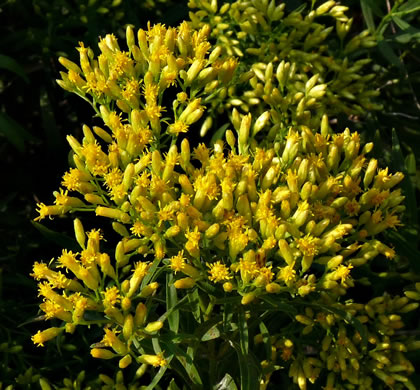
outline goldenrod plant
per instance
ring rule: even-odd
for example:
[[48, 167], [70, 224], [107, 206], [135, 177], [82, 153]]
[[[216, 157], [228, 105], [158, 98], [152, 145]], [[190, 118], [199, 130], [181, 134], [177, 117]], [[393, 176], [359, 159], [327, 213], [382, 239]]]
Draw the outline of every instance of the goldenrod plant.
[[335, 118], [338, 114], [352, 116], [364, 116], [367, 111], [381, 109], [381, 105], [372, 100], [380, 93], [373, 87], [371, 82], [375, 75], [365, 70], [371, 59], [361, 55], [362, 50], [376, 45], [376, 39], [366, 30], [357, 35], [349, 34], [354, 19], [346, 17], [347, 7], [334, 1], [327, 1], [317, 6], [313, 3], [311, 8], [309, 2], [292, 11], [287, 11], [285, 2], [267, 1], [263, 0], [255, 1], [238, 0], [231, 3], [203, 0], [191, 0], [188, 4], [191, 9], [190, 16], [192, 26], [199, 28], [204, 25], [211, 25], [211, 39], [222, 52], [240, 59], [241, 73], [239, 81], [227, 91], [225, 104], [227, 108], [234, 107], [244, 113], [251, 112], [260, 115], [265, 102], [270, 106], [272, 115], [280, 128], [273, 129], [269, 143], [275, 134], [283, 138], [288, 126], [304, 124], [315, 130], [319, 128], [323, 113]]
[[[365, 33], [343, 43], [351, 22], [345, 15], [346, 8], [331, 0], [315, 6], [304, 17], [301, 10], [286, 14], [282, 4], [260, 0], [220, 4], [197, 0], [189, 3], [202, 9], [175, 28], [158, 24], [136, 31], [128, 26], [124, 45], [112, 33], [99, 40], [100, 55], [79, 43], [80, 65], [60, 57], [64, 69], [57, 84], [89, 102], [101, 124], [83, 127], [83, 139], [67, 136], [71, 149], [71, 167], [63, 176], [53, 204], [38, 203], [38, 221], [51, 217], [72, 219], [79, 251], [63, 249], [54, 261], [35, 261], [32, 276], [39, 282], [40, 310], [53, 325], [37, 332], [31, 339], [40, 347], [51, 340], [71, 337], [84, 327], [97, 336], [90, 348], [91, 358], [110, 360], [115, 366], [116, 380], [102, 373], [98, 380], [107, 388], [124, 388], [122, 370], [133, 370], [129, 388], [213, 388], [270, 389], [285, 383], [287, 388], [361, 389], [384, 388], [415, 390], [409, 376], [415, 371], [405, 352], [420, 348], [419, 342], [402, 331], [406, 314], [419, 308], [419, 284], [410, 284], [414, 276], [406, 275], [407, 291], [386, 292], [365, 300], [355, 291], [369, 283], [367, 275], [375, 274], [374, 260], [391, 270], [399, 257], [384, 234], [401, 226], [404, 196], [398, 186], [405, 175], [379, 166], [376, 158], [369, 157], [373, 143], [362, 144], [359, 134], [346, 128], [333, 132], [329, 117], [341, 112], [347, 115], [373, 107], [363, 76], [343, 79], [344, 75], [356, 74], [365, 61], [354, 63], [351, 72], [345, 59], [330, 58], [318, 47], [332, 30], [314, 21], [317, 16], [333, 19], [345, 53], [372, 42]], [[229, 121], [212, 145], [192, 144], [199, 134], [217, 130], [211, 124], [230, 110]], [[252, 110], [244, 101], [247, 91], [233, 99], [242, 100], [237, 109], [228, 94], [247, 80], [255, 92]], [[275, 44], [258, 49], [250, 43], [254, 36], [262, 42], [269, 35]], [[86, 227], [86, 212], [96, 216], [97, 227]], [[309, 69], [305, 55], [311, 55], [320, 50], [311, 61], [315, 69]], [[50, 386], [43, 377], [41, 386]]]

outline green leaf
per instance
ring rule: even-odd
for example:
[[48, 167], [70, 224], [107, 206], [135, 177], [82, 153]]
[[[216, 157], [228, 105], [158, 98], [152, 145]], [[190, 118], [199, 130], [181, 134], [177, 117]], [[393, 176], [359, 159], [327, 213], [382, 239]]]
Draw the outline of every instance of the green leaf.
[[200, 377], [199, 373], [194, 363], [194, 353], [196, 349], [192, 347], [188, 347], [186, 352], [181, 348], [173, 343], [169, 340], [167, 341], [160, 339], [160, 343], [165, 350], [170, 352], [171, 356], [175, 356], [185, 370], [189, 377], [193, 383], [198, 385], [202, 385], [202, 381]]
[[400, 27], [402, 31], [401, 30], [398, 34], [394, 35], [393, 40], [394, 40], [399, 43], [404, 44], [408, 43], [412, 40], [419, 40], [420, 38], [420, 29], [418, 29], [412, 26], [401, 18], [395, 16], [395, 17], [392, 18], [395, 23]]
[[212, 145], [213, 146], [215, 142], [223, 138], [224, 135], [226, 131], [230, 125], [230, 123], [226, 123], [217, 130], [214, 133], [210, 141], [210, 145]]
[[374, 21], [373, 14], [371, 6], [372, 2], [371, 0], [361, 0], [361, 7], [364, 18], [367, 26], [370, 32], [370, 33], [374, 33], [376, 29]]
[[[200, 376], [196, 367], [193, 363], [194, 359], [194, 354], [196, 349], [192, 347], [188, 347], [187, 350], [187, 356], [190, 358], [186, 360], [185, 369], [188, 375], [193, 382], [193, 383], [201, 385], [202, 383]], [[179, 355], [176, 356], [179, 357]]]
[[392, 241], [395, 245], [395, 248], [398, 253], [407, 257], [414, 271], [418, 274], [420, 273], [420, 262], [417, 260], [420, 259], [420, 252], [416, 246], [417, 238], [417, 234], [410, 234], [405, 230], [403, 235], [396, 231], [390, 231], [386, 234]]
[[414, 153], [411, 153], [405, 157], [405, 167], [407, 175], [402, 184], [403, 192], [405, 189], [405, 193], [406, 198], [405, 201], [412, 225], [418, 226], [417, 209], [416, 186], [417, 182], [417, 174], [416, 159]]
[[259, 324], [259, 328], [262, 335], [264, 345], [266, 354], [266, 358], [268, 361], [271, 360], [271, 348], [270, 335], [268, 330], [265, 324], [261, 321]]
[[411, 25], [402, 19], [397, 16], [392, 16], [392, 19], [395, 23], [399, 27], [403, 30], [410, 29], [408, 28], [412, 27]]
[[201, 312], [199, 302], [199, 294], [197, 288], [193, 290], [188, 292], [187, 294], [190, 304], [190, 309], [195, 319], [198, 323], [201, 323]]
[[54, 243], [58, 246], [65, 249], [75, 251], [79, 251], [80, 247], [75, 239], [72, 238], [65, 234], [56, 232], [46, 227], [40, 223], [32, 221], [32, 224], [45, 238]]
[[403, 171], [405, 170], [404, 159], [401, 149], [401, 148], [398, 136], [396, 131], [394, 127], [392, 130], [392, 152], [391, 154], [393, 167], [397, 169]]
[[205, 341], [204, 342], [215, 339], [220, 337], [220, 332], [217, 326], [218, 325], [215, 325], [212, 327], [202, 336], [201, 341]]
[[408, 178], [409, 178], [414, 188], [416, 185], [416, 170], [417, 172], [415, 153], [411, 153], [406, 156], [405, 160], [405, 164], [406, 170], [408, 174]]
[[5, 113], [0, 112], [0, 133], [13, 145], [17, 148], [19, 152], [24, 153], [25, 149], [25, 142], [37, 139], [34, 137], [24, 128], [17, 122]]
[[169, 328], [172, 332], [177, 333], [179, 329], [179, 310], [172, 310], [178, 302], [177, 291], [173, 283], [173, 273], [166, 273], [166, 300], [167, 310], [171, 312], [168, 317]]
[[3, 55], [0, 54], [0, 68], [5, 69], [14, 73], [20, 77], [27, 83], [29, 84], [29, 79], [25, 71], [21, 65], [11, 57]]
[[261, 296], [260, 298], [265, 302], [269, 304], [271, 307], [277, 311], [285, 312], [289, 314], [294, 317], [297, 313], [297, 311], [295, 307], [287, 303], [283, 303], [278, 301], [279, 300], [270, 296]]
[[52, 104], [45, 88], [42, 88], [40, 92], [40, 105], [43, 128], [47, 142], [49, 151], [56, 153], [60, 150], [64, 150], [62, 138], [57, 126], [53, 111], [52, 110], [53, 105]]
[[240, 340], [240, 344], [241, 350], [243, 355], [248, 355], [249, 349], [249, 341], [248, 326], [244, 311], [242, 307], [241, 306], [238, 315], [238, 324]]
[[140, 289], [144, 288], [154, 276], [157, 269], [161, 261], [162, 260], [156, 259], [155, 259], [149, 269], [147, 273], [143, 279], [141, 284]]
[[159, 382], [165, 373], [168, 368], [168, 365], [165, 365], [160, 368], [157, 374], [153, 376], [153, 379], [151, 383], [147, 386], [146, 390], [153, 390], [155, 387]]
[[395, 53], [391, 45], [384, 40], [379, 40], [377, 45], [378, 49], [384, 58], [391, 64], [395, 66], [401, 70], [403, 66], [401, 61], [400, 59]]
[[172, 379], [167, 389], [168, 390], [180, 390], [180, 389], [175, 382], [175, 381], [176, 380]]
[[420, 10], [420, 0], [410, 0], [400, 6], [395, 14], [402, 15], [414, 12]]
[[201, 340], [203, 340], [205, 336], [207, 333], [211, 333], [212, 328], [218, 325], [222, 322], [222, 316], [220, 315], [213, 315], [210, 319], [202, 324], [196, 328], [194, 332], [194, 336], [197, 341], [197, 343]]
[[243, 355], [241, 347], [236, 341], [230, 340], [230, 344], [235, 350], [238, 356], [238, 360], [240, 369], [241, 387], [241, 390], [254, 390], [259, 388], [259, 379], [260, 375], [257, 362], [252, 353], [250, 351], [247, 355]]
[[213, 385], [213, 390], [238, 390], [238, 389], [232, 377], [227, 373], [222, 379], [221, 381], [214, 386]]
[[[404, 178], [400, 185], [406, 198], [405, 200], [405, 204], [407, 208], [407, 212], [406, 214], [411, 224], [416, 225], [417, 223], [417, 209], [415, 188], [412, 184], [411, 180], [415, 180], [415, 158], [413, 154], [410, 158], [413, 161], [409, 162], [410, 164], [410, 172], [407, 170], [397, 133], [395, 129], [392, 129], [392, 150], [391, 154], [393, 167], [398, 170], [402, 172], [409, 177]], [[413, 170], [413, 162], [414, 164], [414, 173]], [[408, 176], [411, 173], [412, 177]]]

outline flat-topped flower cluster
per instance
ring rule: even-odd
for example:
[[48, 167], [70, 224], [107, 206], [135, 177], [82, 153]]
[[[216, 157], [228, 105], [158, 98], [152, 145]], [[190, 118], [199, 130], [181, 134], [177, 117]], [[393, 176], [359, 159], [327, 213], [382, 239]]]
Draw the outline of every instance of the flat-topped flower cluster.
[[[310, 78], [300, 62], [291, 64], [279, 58], [267, 60], [264, 53], [248, 52], [262, 57], [243, 73], [237, 58], [243, 55], [239, 39], [230, 46], [212, 46], [208, 38], [226, 30], [223, 20], [229, 7], [225, 3], [219, 19], [212, 3], [208, 9], [220, 30], [203, 23], [204, 13], [192, 16], [192, 23], [183, 22], [177, 29], [157, 24], [135, 34], [129, 26], [126, 34], [128, 51], [121, 50], [116, 38], [109, 34], [99, 42], [100, 55], [96, 58], [91, 49], [79, 44], [80, 66], [62, 57], [59, 62], [67, 69], [57, 83], [91, 103], [103, 126], [83, 127], [83, 140], [68, 136], [74, 164], [64, 175], [53, 205], [38, 204], [39, 219], [77, 215], [74, 221], [75, 238], [81, 249], [76, 253], [66, 249], [52, 263], [35, 262], [32, 275], [39, 283], [40, 307], [47, 319], [57, 319], [62, 324], [34, 334], [33, 341], [39, 345], [66, 332], [74, 333], [78, 326], [100, 326], [104, 336], [91, 347], [91, 356], [104, 359], [117, 358], [122, 369], [132, 364], [139, 364], [138, 377], [145, 373], [148, 365], [167, 370], [191, 342], [180, 337], [168, 342], [170, 333], [188, 333], [191, 325], [183, 329], [183, 316], [193, 319], [197, 327], [207, 321], [224, 332], [227, 339], [239, 338], [237, 328], [227, 326], [220, 313], [247, 323], [261, 323], [252, 342], [256, 349], [261, 342], [269, 346], [270, 354], [260, 356], [259, 387], [266, 388], [274, 371], [287, 366], [291, 378], [302, 389], [319, 378], [329, 390], [349, 385], [364, 389], [372, 388], [372, 374], [388, 385], [412, 386], [406, 376], [415, 371], [403, 352], [418, 345], [394, 335], [403, 325], [402, 314], [417, 308], [413, 291], [405, 297], [384, 295], [358, 304], [347, 296], [363, 275], [360, 271], [379, 255], [385, 263], [393, 261], [397, 253], [381, 239], [383, 231], [400, 227], [404, 196], [398, 186], [404, 175], [379, 168], [377, 160], [368, 156], [374, 145], [361, 145], [359, 133], [348, 130], [333, 134], [328, 121], [328, 105], [340, 96], [334, 86], [316, 83], [323, 78], [321, 68]], [[191, 135], [199, 123], [203, 134], [213, 130], [218, 106], [221, 114], [237, 104], [226, 93], [236, 93], [239, 83], [249, 81], [254, 90], [255, 109], [247, 110], [241, 101], [231, 115], [231, 121], [211, 146], [199, 143], [193, 148]], [[310, 24], [315, 16], [328, 12], [337, 19], [337, 29], [351, 23], [330, 0], [304, 18], [293, 12], [284, 21], [285, 26], [299, 26], [292, 19], [306, 20], [308, 36], [327, 34]], [[108, 221], [119, 237], [112, 251], [104, 242], [108, 232], [97, 229], [85, 231], [80, 215], [89, 211]], [[237, 1], [231, 5], [231, 18], [240, 10], [266, 3]], [[262, 12], [282, 15], [284, 6], [272, 9], [273, 0]], [[318, 107], [315, 123], [307, 107]], [[258, 27], [240, 21], [241, 31]], [[281, 109], [285, 99], [290, 99], [291, 108]], [[295, 61], [297, 53], [290, 54], [286, 61]], [[273, 323], [268, 320], [274, 312], [277, 316]], [[202, 8], [208, 2], [196, 1]], [[197, 349], [205, 343], [198, 339]], [[327, 96], [323, 104], [315, 102]]]

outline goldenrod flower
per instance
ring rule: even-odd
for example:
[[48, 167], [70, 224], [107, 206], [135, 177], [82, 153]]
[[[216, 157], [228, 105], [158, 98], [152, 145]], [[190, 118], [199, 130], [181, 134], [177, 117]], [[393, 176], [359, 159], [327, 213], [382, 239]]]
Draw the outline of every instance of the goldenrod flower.
[[31, 338], [34, 344], [38, 346], [44, 346], [44, 343], [58, 336], [64, 329], [65, 328], [52, 327], [43, 331], [39, 331], [34, 335]]
[[209, 280], [210, 280], [216, 283], [219, 282], [226, 281], [233, 278], [229, 273], [229, 270], [224, 263], [223, 265], [220, 260], [210, 264], [206, 262], [206, 265], [209, 269], [208, 274], [209, 272]]
[[109, 287], [103, 292], [101, 293], [105, 296], [104, 297], [102, 301], [105, 307], [113, 307], [121, 301], [121, 297], [119, 289], [115, 286], [113, 287]]
[[296, 275], [296, 271], [294, 268], [295, 265], [294, 262], [293, 263], [287, 266], [279, 268], [279, 272], [277, 276], [277, 278], [286, 282], [286, 283], [291, 282], [295, 279]]
[[156, 355], [149, 355], [143, 354], [138, 357], [138, 361], [141, 363], [152, 365], [154, 367], [161, 367], [167, 365], [167, 361], [164, 357], [164, 354], [165, 353], [161, 352]]

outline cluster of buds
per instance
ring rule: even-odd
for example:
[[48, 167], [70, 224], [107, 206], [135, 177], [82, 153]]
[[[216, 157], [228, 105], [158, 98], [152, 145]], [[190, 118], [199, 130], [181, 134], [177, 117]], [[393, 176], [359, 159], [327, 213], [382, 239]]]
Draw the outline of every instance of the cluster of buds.
[[[341, 384], [369, 388], [373, 375], [388, 384], [401, 383], [411, 390], [407, 376], [413, 371], [403, 353], [410, 345], [399, 340], [394, 331], [404, 326], [401, 315], [418, 307], [416, 291], [406, 291], [406, 297], [379, 297], [366, 304], [347, 303], [348, 290], [359, 282], [356, 268], [369, 269], [372, 259], [378, 257], [387, 263], [396, 257], [394, 249], [382, 242], [383, 232], [399, 227], [404, 198], [397, 186], [405, 176], [378, 167], [377, 159], [367, 157], [374, 145], [361, 146], [359, 133], [348, 130], [332, 135], [326, 114], [313, 116], [319, 121], [320, 131], [314, 131], [304, 123], [315, 124], [308, 107], [327, 107], [325, 82], [320, 75], [294, 77], [296, 65], [282, 61], [274, 73], [274, 62], [253, 64], [251, 80], [264, 94], [258, 96], [258, 114], [241, 114], [234, 108], [230, 119], [234, 130], [225, 130], [225, 142], [218, 138], [211, 149], [202, 143], [193, 148], [183, 134], [202, 117], [206, 103], [214, 104], [231, 86], [237, 61], [222, 55], [220, 46], [210, 52], [208, 24], [194, 31], [187, 22], [176, 29], [157, 25], [137, 32], [138, 47], [131, 27], [127, 29], [128, 52], [121, 51], [114, 36], [108, 35], [98, 44], [102, 53], [96, 60], [90, 49], [80, 45], [80, 67], [61, 57], [60, 61], [68, 70], [58, 82], [62, 87], [89, 100], [104, 124], [104, 128], [83, 126], [82, 142], [70, 135], [68, 140], [73, 152], [74, 167], [64, 174], [61, 189], [55, 193], [55, 205], [39, 204], [37, 219], [85, 211], [109, 221], [118, 236], [114, 251], [101, 250], [102, 232], [95, 229], [86, 233], [80, 220], [74, 220], [75, 237], [81, 249], [77, 254], [65, 250], [57, 260], [48, 264], [35, 262], [32, 276], [40, 282], [41, 309], [47, 319], [55, 318], [65, 322], [65, 326], [49, 328], [32, 336], [34, 343], [39, 345], [66, 332], [73, 333], [77, 326], [99, 325], [104, 331], [103, 339], [92, 346], [91, 356], [103, 359], [118, 358], [121, 370], [136, 361], [142, 374], [148, 366], [160, 367], [169, 364], [171, 357], [150, 340], [166, 330], [166, 318], [172, 332], [182, 326], [170, 319], [174, 308], [161, 303], [174, 293], [178, 300], [195, 298], [203, 306], [193, 317], [199, 322], [211, 319], [212, 313], [224, 310], [214, 297], [228, 297], [257, 322], [265, 302], [294, 307], [294, 332], [287, 338], [273, 330], [270, 356], [260, 364], [265, 374], [260, 386], [267, 386], [278, 359], [287, 363], [292, 380], [303, 390], [327, 370], [326, 388], [340, 388]], [[329, 13], [344, 23], [343, 9], [329, 1], [315, 11], [315, 15]], [[293, 81], [292, 98], [279, 92], [289, 79]], [[261, 132], [272, 120], [272, 125], [264, 142]], [[314, 331], [327, 341], [321, 344], [310, 334]], [[286, 99], [297, 108], [279, 108]], [[212, 127], [207, 118], [202, 125], [203, 133]], [[211, 10], [217, 5], [214, 1], [207, 8]], [[286, 25], [293, 25], [289, 14]], [[175, 85], [182, 91], [173, 94]]]
[[[271, 351], [265, 362], [265, 375], [268, 380], [279, 364], [288, 368], [289, 376], [300, 389], [306, 389], [308, 382], [312, 384], [318, 381], [323, 372], [328, 372], [324, 389], [346, 389], [349, 384], [361, 389], [372, 389], [375, 377], [391, 387], [414, 390], [416, 386], [407, 378], [416, 370], [403, 353], [420, 348], [419, 342], [396, 335], [404, 325], [402, 318], [404, 314], [417, 309], [418, 303], [411, 302], [405, 297], [384, 295], [372, 299], [365, 304], [332, 302], [328, 296], [322, 293], [319, 300], [310, 304], [297, 300], [298, 308], [305, 307], [301, 314], [295, 314], [295, 335], [285, 338], [282, 334], [270, 336]], [[257, 334], [254, 339], [255, 344], [263, 343], [264, 334]], [[358, 323], [357, 327], [349, 324], [349, 319]], [[316, 340], [311, 336], [312, 332], [317, 334]]]
[[[380, 93], [368, 87], [375, 75], [365, 73], [363, 68], [371, 61], [367, 57], [359, 60], [352, 59], [352, 54], [357, 50], [374, 46], [376, 40], [365, 31], [350, 39], [346, 39], [353, 21], [344, 14], [349, 8], [332, 1], [327, 1], [315, 8], [313, 3], [312, 9], [298, 9], [287, 13], [284, 2], [261, 0], [252, 1], [238, 0], [230, 4], [224, 3], [219, 7], [216, 1], [192, 0], [188, 3], [191, 9], [199, 8], [197, 12], [190, 12], [191, 24], [196, 28], [209, 24], [212, 28], [211, 37], [224, 54], [239, 57], [244, 70], [236, 87], [229, 88], [230, 99], [224, 104], [228, 107], [237, 106], [242, 111], [260, 114], [259, 110], [262, 100], [271, 105], [277, 114], [281, 116], [283, 125], [305, 124], [313, 129], [318, 129], [323, 113], [332, 116], [344, 113], [348, 115], [364, 115], [366, 110], [381, 109], [371, 100]], [[315, 119], [308, 117], [309, 111], [317, 110]], [[324, 25], [328, 20], [337, 25]], [[307, 83], [312, 84], [312, 88], [307, 88]], [[242, 84], [249, 81], [249, 86]]]

